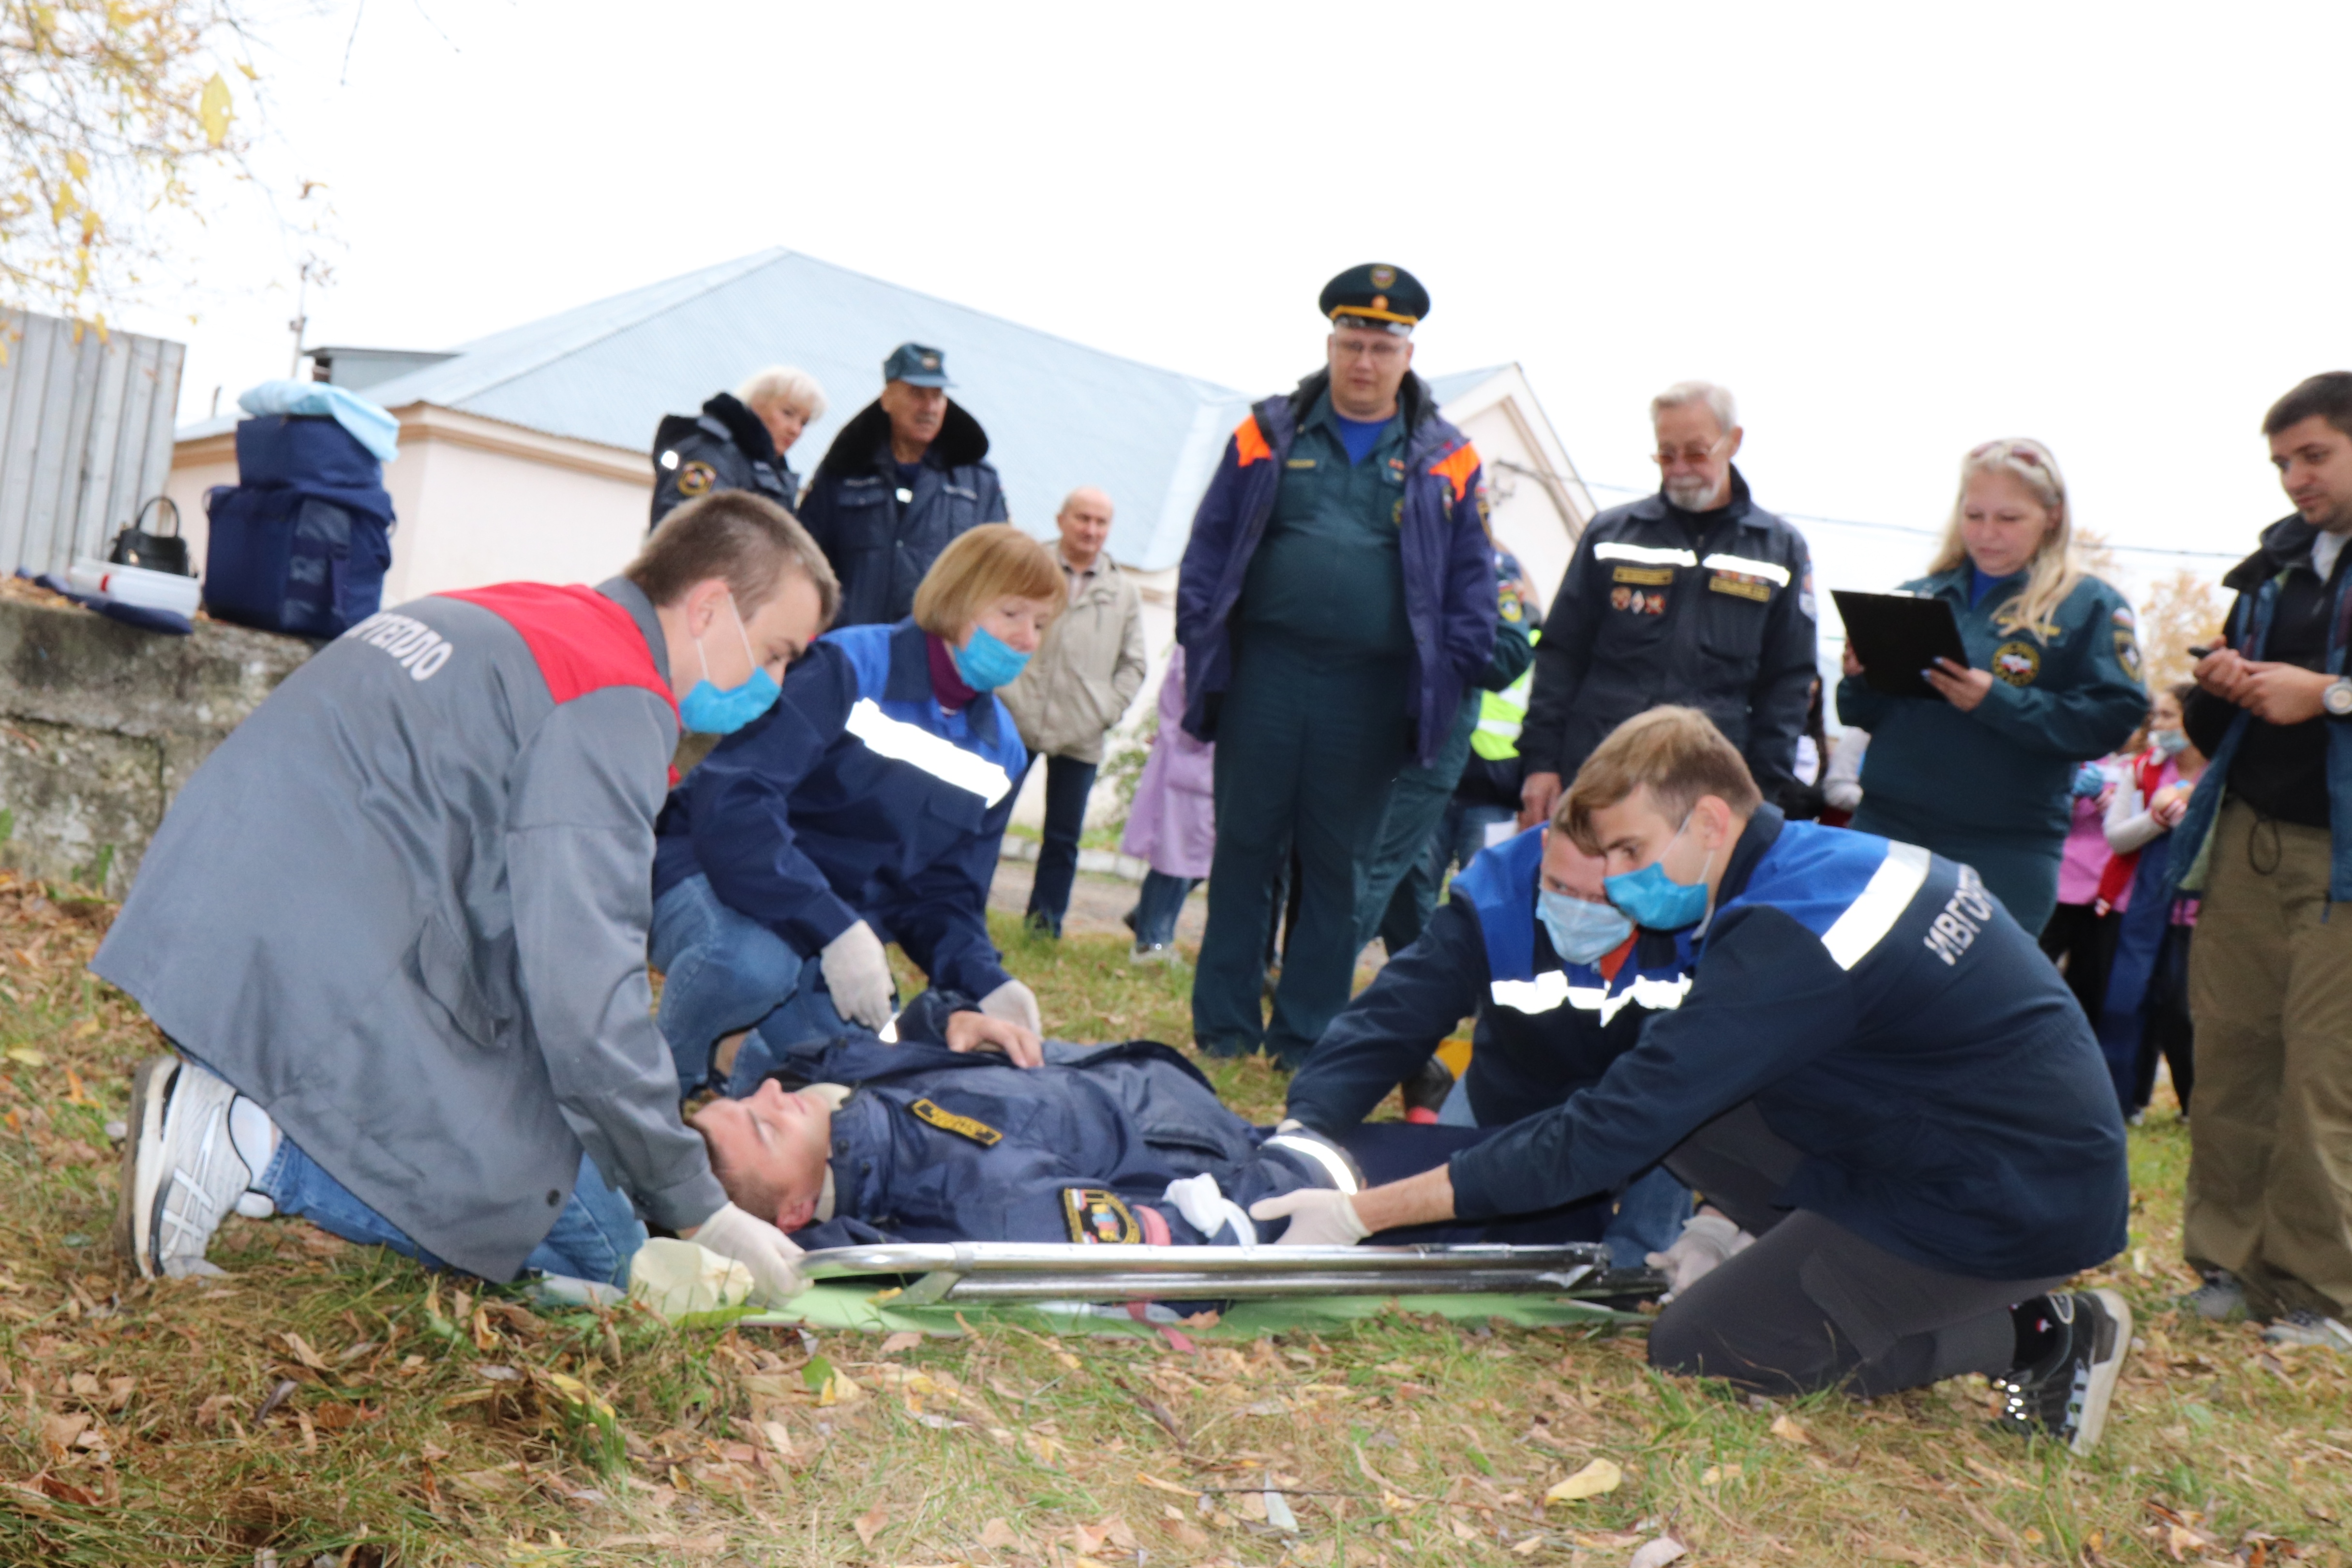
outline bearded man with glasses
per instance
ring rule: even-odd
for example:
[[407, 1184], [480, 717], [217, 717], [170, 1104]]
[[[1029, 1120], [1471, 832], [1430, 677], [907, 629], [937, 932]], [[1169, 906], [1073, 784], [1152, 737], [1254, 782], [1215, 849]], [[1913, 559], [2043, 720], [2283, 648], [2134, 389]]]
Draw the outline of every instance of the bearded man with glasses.
[[1747, 483], [1733, 463], [1744, 439], [1731, 392], [1695, 380], [1676, 384], [1651, 401], [1662, 486], [1656, 495], [1600, 513], [1583, 533], [1555, 599], [1540, 647], [1519, 747], [1526, 765], [1520, 823], [1548, 821], [1565, 786], [1589, 754], [1623, 720], [1659, 705], [1684, 705], [1702, 710], [1740, 751], [1769, 800], [1794, 786], [1794, 758], [1816, 671], [1816, 616], [1809, 554], [1804, 539], [1787, 523], [1753, 504]]

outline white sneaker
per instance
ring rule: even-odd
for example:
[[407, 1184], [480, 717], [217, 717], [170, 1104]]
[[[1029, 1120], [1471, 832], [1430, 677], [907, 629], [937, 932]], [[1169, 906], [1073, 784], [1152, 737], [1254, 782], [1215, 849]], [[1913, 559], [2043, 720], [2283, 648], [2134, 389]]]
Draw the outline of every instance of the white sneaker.
[[2298, 1308], [2277, 1319], [2263, 1331], [2262, 1337], [2267, 1343], [2322, 1347], [2341, 1353], [2352, 1351], [2352, 1330], [2339, 1320]]
[[146, 1278], [223, 1274], [204, 1255], [222, 1218], [247, 1194], [253, 1174], [237, 1151], [230, 1131], [230, 1110], [237, 1096], [233, 1086], [194, 1061], [165, 1056], [150, 1059], [135, 1072], [129, 1133], [125, 1144], [115, 1237], [117, 1248]]

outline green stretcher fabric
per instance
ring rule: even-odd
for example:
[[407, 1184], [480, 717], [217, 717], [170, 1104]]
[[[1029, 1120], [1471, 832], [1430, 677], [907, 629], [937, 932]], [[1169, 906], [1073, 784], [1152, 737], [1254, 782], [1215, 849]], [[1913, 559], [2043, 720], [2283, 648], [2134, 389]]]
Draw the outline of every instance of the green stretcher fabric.
[[1043, 1323], [1049, 1332], [1155, 1336], [1164, 1325], [1193, 1337], [1247, 1340], [1279, 1332], [1340, 1327], [1376, 1315], [1391, 1302], [1401, 1311], [1468, 1322], [1498, 1320], [1518, 1327], [1618, 1325], [1647, 1326], [1648, 1317], [1549, 1295], [1474, 1294], [1303, 1297], [1237, 1301], [1211, 1325], [1180, 1322], [1163, 1325], [1126, 1317], [1042, 1310], [1034, 1302], [987, 1306], [976, 1302], [903, 1307], [861, 1285], [819, 1284], [793, 1299], [793, 1310], [728, 1317], [740, 1325], [803, 1327], [834, 1332], [886, 1333], [913, 1330], [934, 1335], [958, 1335], [964, 1331], [957, 1317], [975, 1325], [984, 1320]]

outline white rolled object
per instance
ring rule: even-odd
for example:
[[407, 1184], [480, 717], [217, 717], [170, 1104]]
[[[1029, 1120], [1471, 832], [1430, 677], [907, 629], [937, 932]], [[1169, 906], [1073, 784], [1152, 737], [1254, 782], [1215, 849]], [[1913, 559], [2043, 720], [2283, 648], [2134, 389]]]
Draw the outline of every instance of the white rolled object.
[[87, 558], [75, 558], [66, 580], [77, 591], [104, 596], [121, 603], [193, 617], [201, 601], [201, 587], [197, 579], [134, 566], [117, 565]]

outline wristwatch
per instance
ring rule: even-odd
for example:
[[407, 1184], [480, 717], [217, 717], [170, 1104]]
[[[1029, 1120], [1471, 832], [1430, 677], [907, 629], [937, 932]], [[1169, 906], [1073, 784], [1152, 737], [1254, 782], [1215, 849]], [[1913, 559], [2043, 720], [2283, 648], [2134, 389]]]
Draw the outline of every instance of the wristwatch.
[[2352, 679], [2339, 676], [2327, 684], [2322, 694], [2322, 706], [2327, 715], [2336, 717], [2352, 717]]

